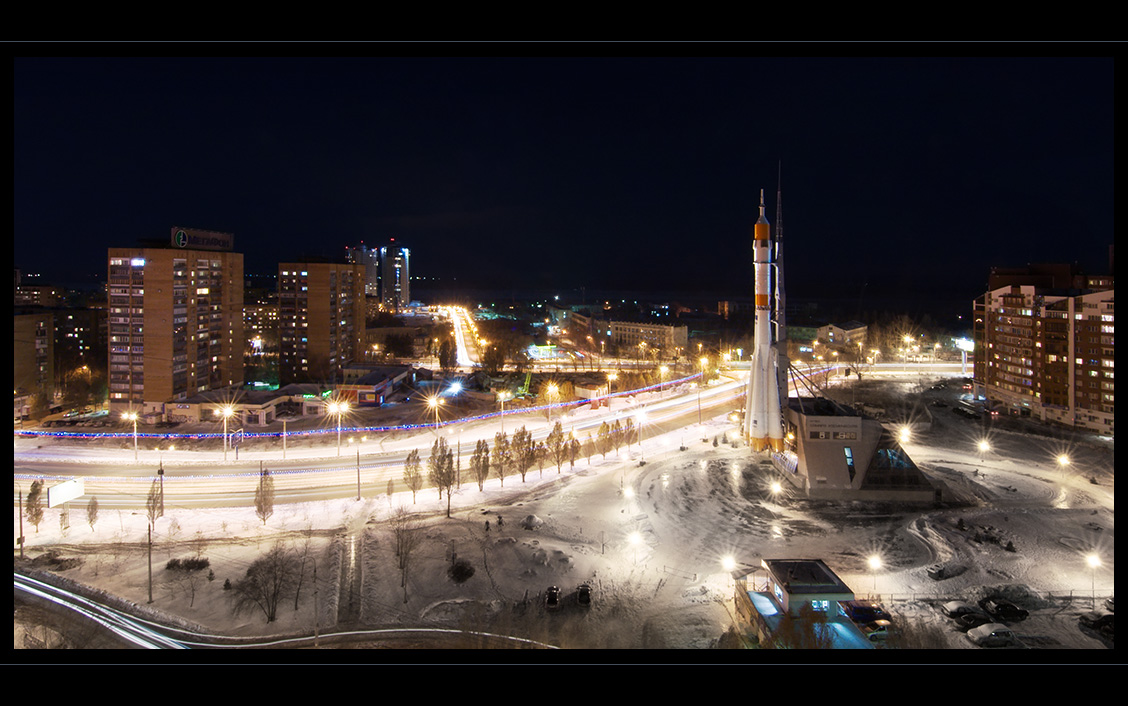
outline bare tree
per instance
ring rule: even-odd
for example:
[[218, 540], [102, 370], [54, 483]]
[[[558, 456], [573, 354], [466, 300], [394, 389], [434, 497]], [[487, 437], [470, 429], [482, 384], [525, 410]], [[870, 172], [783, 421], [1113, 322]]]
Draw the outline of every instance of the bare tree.
[[627, 417], [624, 423], [623, 434], [623, 441], [627, 444], [629, 450], [630, 446], [637, 438], [637, 430], [631, 417]]
[[607, 422], [602, 422], [599, 428], [595, 442], [595, 450], [602, 455], [605, 460], [607, 454], [611, 449], [610, 428]]
[[590, 435], [588, 435], [583, 442], [581, 449], [581, 453], [587, 460], [590, 466], [591, 457], [596, 453], [596, 446]]
[[562, 425], [558, 420], [546, 438], [546, 447], [549, 455], [556, 465], [558, 473], [560, 474], [561, 466], [567, 455], [567, 442], [563, 433]]
[[483, 439], [479, 439], [476, 445], [474, 453], [471, 457], [470, 462], [471, 471], [479, 486], [481, 492], [484, 488], [484, 481], [489, 477], [490, 465], [488, 443]]
[[610, 437], [611, 446], [616, 453], [617, 454], [623, 443], [625, 431], [620, 420], [616, 419], [610, 429]]
[[279, 541], [266, 554], [252, 562], [244, 577], [235, 582], [232, 586], [233, 611], [237, 613], [250, 609], [258, 608], [265, 614], [268, 624], [276, 619], [278, 605], [293, 587], [296, 570], [295, 554]]
[[393, 515], [391, 521], [395, 544], [398, 567], [401, 571], [401, 586], [404, 590], [404, 603], [408, 602], [407, 579], [413, 553], [420, 541], [421, 535], [414, 519], [404, 508], [400, 506]]
[[146, 499], [146, 509], [148, 522], [150, 527], [155, 527], [155, 521], [160, 515], [161, 507], [160, 496], [160, 492], [158, 480], [154, 479], [151, 484], [150, 490]]
[[25, 501], [25, 515], [28, 520], [36, 529], [36, 533], [38, 533], [38, 527], [44, 518], [43, 499], [43, 486], [44, 484], [42, 480], [35, 480], [32, 483]]
[[408, 455], [405, 460], [404, 465], [403, 477], [405, 482], [413, 494], [413, 505], [416, 501], [416, 494], [422, 488], [424, 480], [422, 475], [420, 458], [418, 450], [413, 449]]
[[190, 607], [194, 607], [194, 599], [199, 587], [203, 585], [206, 580], [206, 576], [201, 569], [187, 568], [182, 565], [172, 569], [165, 568], [171, 575], [169, 582], [172, 586], [183, 591], [190, 597]]
[[312, 531], [312, 523], [308, 523], [304, 532], [304, 539], [300, 553], [295, 590], [294, 601], [294, 610], [298, 611], [300, 593], [304, 580], [304, 576], [306, 565], [310, 558], [310, 554]]
[[514, 433], [511, 446], [512, 461], [521, 477], [522, 482], [525, 482], [527, 472], [532, 466], [535, 456], [535, 443], [530, 432], [523, 426]]
[[98, 517], [98, 501], [96, 496], [92, 496], [90, 501], [87, 505], [86, 512], [88, 525], [90, 526], [93, 533]]
[[536, 444], [534, 452], [534, 457], [538, 467], [541, 477], [543, 477], [543, 471], [545, 462], [548, 460], [548, 450], [546, 446], [542, 441]]
[[275, 494], [273, 478], [267, 469], [260, 470], [259, 482], [255, 492], [254, 503], [255, 513], [262, 521], [265, 527], [268, 518], [273, 515]]
[[513, 454], [510, 442], [507, 435], [503, 432], [499, 432], [495, 434], [495, 443], [493, 449], [493, 457], [492, 464], [503, 487], [505, 477], [513, 460]]
[[568, 449], [570, 468], [574, 469], [575, 463], [577, 458], [580, 454], [581, 450], [581, 445], [578, 439], [577, 440], [572, 434], [568, 443]]
[[450, 518], [450, 509], [452, 489], [456, 481], [456, 474], [453, 461], [453, 453], [449, 448], [445, 438], [440, 438], [435, 443], [432, 450], [432, 455], [429, 461], [431, 482], [439, 489], [440, 501], [444, 490], [446, 491], [448, 500], [447, 507], [447, 517]]

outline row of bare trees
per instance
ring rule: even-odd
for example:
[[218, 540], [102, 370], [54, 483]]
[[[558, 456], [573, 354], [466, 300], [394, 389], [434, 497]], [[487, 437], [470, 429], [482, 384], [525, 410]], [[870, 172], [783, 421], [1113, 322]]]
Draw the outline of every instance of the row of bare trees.
[[[469, 462], [470, 473], [481, 491], [492, 473], [503, 485], [506, 477], [516, 474], [525, 482], [527, 474], [535, 465], [542, 475], [546, 464], [554, 463], [559, 474], [566, 460], [573, 468], [577, 458], [586, 458], [590, 464], [591, 457], [598, 453], [604, 456], [638, 440], [637, 428], [630, 417], [623, 421], [615, 420], [613, 424], [603, 423], [594, 437], [589, 436], [582, 443], [571, 433], [565, 433], [559, 420], [542, 443], [535, 441], [531, 433], [523, 426], [516, 430], [511, 437], [504, 432], [496, 432], [492, 448], [486, 439], [478, 440]], [[453, 454], [444, 438], [440, 438], [433, 444], [430, 458], [427, 463], [429, 472], [424, 478], [421, 458], [418, 450], [411, 450], [405, 460], [403, 474], [404, 481], [413, 494], [413, 504], [427, 479], [438, 490], [440, 501], [445, 490], [448, 499], [447, 516], [450, 517], [450, 494], [460, 475], [453, 465]]]

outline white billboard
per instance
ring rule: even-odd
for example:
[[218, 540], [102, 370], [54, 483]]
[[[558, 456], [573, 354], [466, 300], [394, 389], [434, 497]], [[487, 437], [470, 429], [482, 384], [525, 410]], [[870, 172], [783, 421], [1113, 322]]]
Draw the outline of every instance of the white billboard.
[[49, 487], [47, 491], [48, 499], [48, 507], [52, 508], [85, 495], [83, 478], [79, 478]]

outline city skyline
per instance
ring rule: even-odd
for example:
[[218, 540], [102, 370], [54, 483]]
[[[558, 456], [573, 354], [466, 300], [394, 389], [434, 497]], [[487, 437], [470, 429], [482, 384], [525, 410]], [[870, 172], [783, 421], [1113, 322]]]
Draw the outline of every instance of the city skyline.
[[413, 276], [469, 288], [707, 291], [752, 295], [751, 235], [761, 189], [774, 193], [781, 164], [787, 281], [791, 296], [974, 298], [984, 290], [990, 266], [1015, 267], [1031, 262], [1078, 261], [1087, 271], [1107, 272], [1112, 234], [1112, 58], [585, 58], [75, 58], [15, 59], [15, 266], [54, 283], [104, 281], [106, 249], [163, 237], [173, 225], [233, 233], [248, 274], [276, 273], [278, 263], [311, 254], [343, 259], [346, 246], [401, 243], [413, 251]]

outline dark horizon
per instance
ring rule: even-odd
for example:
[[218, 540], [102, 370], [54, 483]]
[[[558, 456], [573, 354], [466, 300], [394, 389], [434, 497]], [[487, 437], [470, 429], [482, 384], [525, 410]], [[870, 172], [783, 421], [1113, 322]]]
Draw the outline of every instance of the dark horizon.
[[763, 57], [649, 58], [532, 57], [458, 58], [30, 58], [15, 59], [14, 265], [49, 282], [101, 281], [108, 249], [164, 236], [173, 225], [233, 233], [247, 273], [267, 273], [301, 253], [340, 258], [346, 246], [396, 242], [412, 249], [412, 277], [433, 278], [445, 288], [565, 289], [750, 293], [752, 278], [750, 236], [763, 188], [767, 217], [775, 226], [777, 177], [782, 162], [785, 270], [789, 297], [971, 300], [984, 291], [990, 267], [1020, 267], [1033, 262], [1078, 262], [1087, 272], [1107, 273], [1112, 232], [1112, 58], [797, 58]]

